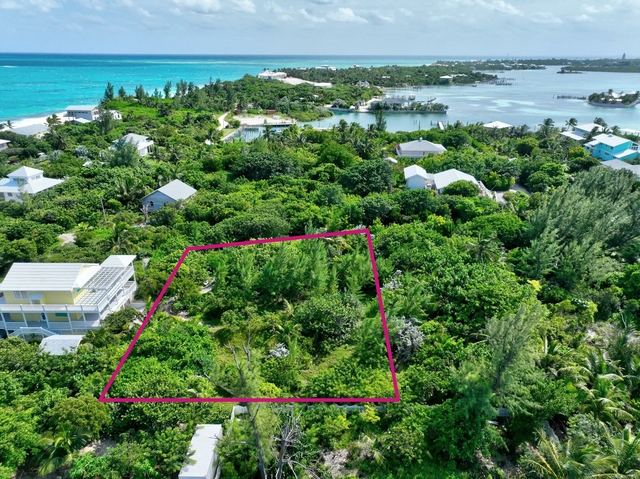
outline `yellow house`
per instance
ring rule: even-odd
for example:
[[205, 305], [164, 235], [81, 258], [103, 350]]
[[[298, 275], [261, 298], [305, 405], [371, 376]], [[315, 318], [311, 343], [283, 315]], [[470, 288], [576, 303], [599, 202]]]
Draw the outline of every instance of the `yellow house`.
[[65, 332], [85, 332], [99, 327], [102, 319], [111, 312], [119, 310], [132, 299], [137, 286], [132, 264], [136, 256], [126, 255], [112, 255], [101, 264], [79, 263], [14, 263], [0, 286], [0, 327], [13, 335], [60, 333]]

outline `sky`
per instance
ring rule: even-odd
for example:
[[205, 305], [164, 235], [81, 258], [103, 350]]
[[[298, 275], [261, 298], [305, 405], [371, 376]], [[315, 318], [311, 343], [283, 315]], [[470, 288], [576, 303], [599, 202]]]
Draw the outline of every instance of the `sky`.
[[291, 0], [0, 0], [0, 52], [83, 53], [338, 55], [429, 55], [519, 57], [619, 57], [625, 52], [629, 58], [640, 56], [640, 42], [637, 37], [636, 19], [640, 13], [640, 0]]

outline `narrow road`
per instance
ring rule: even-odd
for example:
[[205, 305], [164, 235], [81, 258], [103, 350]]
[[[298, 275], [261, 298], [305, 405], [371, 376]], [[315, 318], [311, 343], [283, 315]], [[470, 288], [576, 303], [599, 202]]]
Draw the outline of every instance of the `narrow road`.
[[220, 125], [217, 128], [218, 131], [222, 131], [228, 124], [224, 119], [228, 113], [227, 111], [227, 113], [223, 113], [218, 119]]

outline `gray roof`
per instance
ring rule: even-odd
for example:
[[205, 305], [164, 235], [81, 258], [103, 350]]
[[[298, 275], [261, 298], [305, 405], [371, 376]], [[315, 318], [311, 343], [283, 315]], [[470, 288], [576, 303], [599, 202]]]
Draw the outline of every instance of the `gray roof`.
[[189, 458], [196, 463], [184, 465], [179, 474], [179, 479], [202, 479], [208, 477], [212, 477], [207, 473], [212, 469], [212, 465], [217, 461], [217, 452], [215, 451], [218, 441], [222, 439], [223, 435], [222, 425], [218, 424], [207, 424], [203, 425], [198, 425], [189, 447], [189, 451], [194, 453]]
[[439, 190], [446, 187], [452, 183], [462, 180], [469, 181], [477, 185], [478, 182], [473, 176], [455, 169], [450, 169], [443, 172], [437, 173], [433, 175], [433, 179], [436, 189]]
[[45, 132], [49, 130], [49, 126], [42, 124], [37, 124], [35, 125], [29, 125], [27, 126], [14, 128], [7, 131], [11, 131], [13, 133], [24, 136], [30, 136]]
[[416, 151], [421, 152], [425, 151], [430, 152], [444, 152], [448, 150], [440, 144], [436, 144], [423, 139], [419, 139], [409, 142], [400, 144], [399, 147], [403, 152], [410, 151]]
[[99, 265], [86, 263], [14, 263], [0, 285], [0, 291], [10, 292], [15, 291], [70, 292], [83, 286], [99, 269]]
[[40, 344], [40, 348], [45, 352], [57, 356], [75, 352], [84, 337], [83, 335], [56, 335], [44, 338]]
[[121, 140], [122, 140], [126, 143], [137, 145], [140, 143], [144, 143], [148, 141], [149, 141], [147, 136], [145, 136], [131, 133], [122, 137]]
[[630, 171], [634, 173], [640, 177], [640, 165], [633, 165], [621, 160], [616, 159], [612, 160], [609, 160], [601, 162], [601, 165], [611, 168], [615, 170], [620, 170], [622, 169]]
[[179, 180], [173, 180], [173, 181], [163, 186], [155, 191], [162, 193], [168, 197], [176, 201], [186, 199], [190, 197], [195, 194], [197, 190]]

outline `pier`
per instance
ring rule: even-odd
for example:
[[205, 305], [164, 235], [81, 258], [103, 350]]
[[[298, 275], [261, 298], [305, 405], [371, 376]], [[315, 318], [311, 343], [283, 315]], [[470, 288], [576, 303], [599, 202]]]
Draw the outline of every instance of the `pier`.
[[554, 98], [559, 99], [569, 99], [582, 100], [586, 100], [587, 98], [586, 96], [572, 95], [554, 95]]

